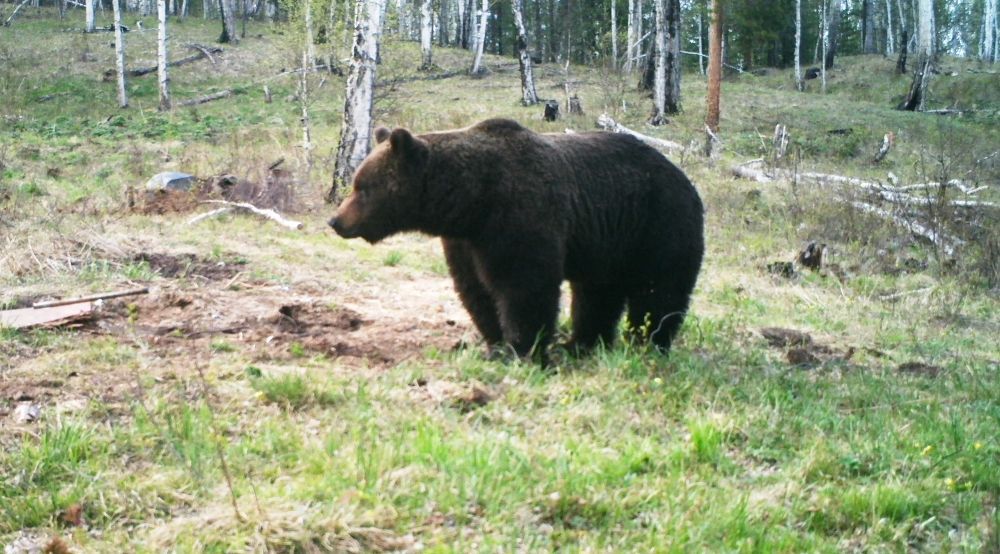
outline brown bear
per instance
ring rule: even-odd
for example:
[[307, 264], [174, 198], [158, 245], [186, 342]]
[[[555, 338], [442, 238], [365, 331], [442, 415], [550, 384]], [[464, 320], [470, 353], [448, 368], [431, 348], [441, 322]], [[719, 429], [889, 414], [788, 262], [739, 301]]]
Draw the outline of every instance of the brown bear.
[[404, 129], [375, 129], [376, 147], [355, 172], [352, 192], [328, 222], [342, 238], [361, 237], [372, 244], [401, 231], [417, 231], [441, 237], [446, 258], [458, 295], [491, 349], [508, 345], [521, 357], [534, 355], [545, 364], [545, 351], [556, 329], [561, 282], [571, 283], [572, 350], [585, 352], [600, 342], [611, 344], [626, 304], [631, 335], [667, 351], [684, 318], [703, 258], [703, 205], [691, 181], [662, 154], [632, 136], [608, 133], [538, 134], [509, 119], [491, 119], [463, 129], [415, 135]]

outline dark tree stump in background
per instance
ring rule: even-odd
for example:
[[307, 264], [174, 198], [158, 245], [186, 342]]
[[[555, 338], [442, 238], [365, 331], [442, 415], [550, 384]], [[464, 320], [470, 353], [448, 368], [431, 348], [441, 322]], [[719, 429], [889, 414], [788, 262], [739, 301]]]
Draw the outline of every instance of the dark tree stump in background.
[[584, 112], [579, 98], [575, 93], [569, 99], [569, 111], [571, 115], [583, 116]]

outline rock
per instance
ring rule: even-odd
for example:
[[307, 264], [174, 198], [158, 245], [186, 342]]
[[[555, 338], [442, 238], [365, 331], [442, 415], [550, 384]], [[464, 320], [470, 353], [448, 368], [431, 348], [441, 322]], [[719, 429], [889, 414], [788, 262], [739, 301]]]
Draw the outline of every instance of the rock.
[[760, 329], [762, 335], [772, 347], [799, 346], [804, 346], [812, 344], [812, 337], [807, 333], [791, 329], [775, 327], [769, 327]]
[[36, 421], [40, 416], [41, 407], [37, 404], [30, 402], [20, 402], [14, 411], [13, 415], [15, 422], [21, 424], [30, 423]]
[[917, 361], [912, 361], [900, 364], [897, 369], [898, 372], [924, 377], [933, 378], [938, 376], [944, 370], [938, 366]]
[[177, 172], [164, 172], [153, 176], [147, 182], [145, 187], [147, 191], [188, 191], [194, 186], [194, 176], [185, 173]]

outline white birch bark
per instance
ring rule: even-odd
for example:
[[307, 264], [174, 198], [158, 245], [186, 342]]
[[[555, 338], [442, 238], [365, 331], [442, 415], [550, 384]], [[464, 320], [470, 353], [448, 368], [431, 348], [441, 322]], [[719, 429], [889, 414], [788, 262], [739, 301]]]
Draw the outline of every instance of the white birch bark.
[[335, 162], [333, 185], [326, 198], [331, 202], [339, 200], [340, 189], [348, 184], [356, 169], [369, 153], [373, 123], [372, 112], [377, 65], [378, 45], [381, 34], [384, 0], [356, 0], [355, 10], [354, 43], [348, 78], [343, 120]]
[[474, 61], [471, 71], [472, 74], [477, 74], [483, 71], [482, 63], [486, 34], [486, 29], [489, 12], [489, 0], [482, 0], [481, 13], [480, 11], [479, 23], [477, 27], [475, 37], [476, 41], [476, 45]]
[[980, 46], [980, 59], [989, 62], [995, 62], [997, 53], [995, 49], [996, 45], [997, 7], [997, 0], [985, 0], [984, 4], [983, 37]]
[[698, 45], [698, 55], [699, 67], [701, 75], [705, 75], [706, 71], [705, 70], [704, 60], [705, 56], [703, 50], [703, 31], [702, 14], [699, 13], [697, 21]]
[[894, 42], [891, 7], [891, 0], [885, 0], [886, 8], [886, 54], [890, 55], [894, 53]]
[[84, 0], [85, 4], [85, 32], [90, 33], [95, 31], [95, 14], [94, 5], [97, 0]]
[[169, 90], [167, 38], [166, 0], [157, 0], [158, 32], [157, 36], [158, 52], [157, 58], [158, 62], [159, 104], [159, 110], [164, 111], [171, 109], [171, 102]]
[[311, 141], [311, 127], [308, 106], [308, 75], [310, 71], [314, 66], [314, 57], [310, 57], [307, 49], [303, 49], [302, 60], [302, 66], [299, 78], [299, 89], [298, 93], [301, 111], [301, 120], [303, 135], [303, 149], [305, 156], [307, 168], [307, 172], [312, 170], [312, 155], [313, 145]]
[[313, 24], [312, 9], [312, 4], [311, 0], [303, 0], [304, 29], [305, 35], [304, 39], [305, 43], [303, 56], [306, 63], [303, 64], [303, 71], [315, 69], [316, 54], [315, 50]]
[[610, 0], [611, 6], [611, 36], [612, 58], [612, 67], [617, 69], [618, 65], [618, 39], [617, 16], [616, 5], [618, 0]]
[[636, 40], [635, 23], [635, 6], [638, 0], [629, 0], [626, 38], [625, 53], [626, 58], [624, 64], [624, 68], [627, 73], [632, 72], [633, 62], [633, 44]]
[[523, 21], [522, 5], [522, 0], [512, 0], [511, 2], [517, 34], [517, 44], [521, 78], [522, 98], [522, 103], [527, 106], [537, 104], [538, 100], [535, 86], [533, 78], [532, 63], [529, 52], [525, 27]]
[[459, 47], [462, 47], [463, 37], [463, 31], [466, 19], [465, 18], [465, 12], [466, 0], [457, 0], [456, 4], [458, 13], [458, 21], [456, 27], [456, 42]]
[[829, 44], [828, 21], [828, 8], [826, 0], [824, 0], [821, 13], [821, 26], [822, 48], [822, 57], [820, 73], [821, 73], [821, 89], [822, 93], [826, 94], [826, 61]]
[[403, 4], [403, 0], [395, 0], [395, 6], [397, 17], [397, 34], [402, 40], [406, 35], [404, 25]]
[[919, 18], [918, 35], [918, 55], [930, 57], [934, 55], [933, 25], [933, 8], [931, 0], [918, 0], [918, 14]]
[[420, 26], [421, 62], [420, 68], [424, 70], [428, 70], [432, 68], [432, 36], [433, 26], [432, 19], [431, 0], [422, 0], [420, 8], [421, 19]]
[[801, 68], [800, 54], [801, 46], [801, 0], [796, 0], [795, 27], [794, 67], [796, 89], [800, 92], [804, 90], [804, 83]]
[[654, 60], [655, 65], [654, 74], [653, 113], [649, 123], [653, 125], [662, 125], [668, 121], [665, 114], [666, 92], [666, 51], [667, 47], [666, 18], [666, 0], [654, 0], [655, 17]]
[[128, 106], [125, 75], [125, 62], [124, 57], [125, 51], [124, 36], [121, 26], [121, 13], [120, 0], [112, 0], [114, 24], [115, 50], [118, 97], [119, 107], [124, 108]]
[[220, 38], [220, 42], [228, 43], [234, 45], [239, 43], [239, 37], [236, 26], [235, 9], [235, 5], [234, 0], [219, 0], [219, 6], [223, 27], [223, 32]]

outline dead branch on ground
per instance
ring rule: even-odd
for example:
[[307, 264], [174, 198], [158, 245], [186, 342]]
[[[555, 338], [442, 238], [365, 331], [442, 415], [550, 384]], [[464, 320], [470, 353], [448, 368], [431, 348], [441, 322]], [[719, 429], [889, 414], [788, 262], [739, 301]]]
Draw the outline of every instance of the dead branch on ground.
[[630, 135], [638, 139], [655, 148], [673, 151], [683, 151], [684, 147], [677, 143], [667, 140], [657, 138], [642, 134], [626, 127], [617, 122], [607, 114], [603, 113], [598, 117], [597, 122], [598, 126], [606, 130], [616, 133], [622, 133]]
[[222, 200], [207, 200], [203, 203], [217, 204], [225, 207], [217, 209], [196, 216], [188, 221], [189, 226], [195, 224], [205, 219], [219, 215], [234, 210], [245, 210], [269, 219], [289, 229], [298, 230], [304, 228], [301, 222], [290, 220], [285, 218], [275, 210], [259, 208], [251, 204], [243, 202], [233, 202]]

